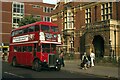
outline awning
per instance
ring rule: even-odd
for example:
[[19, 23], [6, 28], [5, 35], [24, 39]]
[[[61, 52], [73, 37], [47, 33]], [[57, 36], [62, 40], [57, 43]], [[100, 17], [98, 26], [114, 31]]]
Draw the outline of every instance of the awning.
[[0, 46], [0, 48], [9, 48], [9, 46]]

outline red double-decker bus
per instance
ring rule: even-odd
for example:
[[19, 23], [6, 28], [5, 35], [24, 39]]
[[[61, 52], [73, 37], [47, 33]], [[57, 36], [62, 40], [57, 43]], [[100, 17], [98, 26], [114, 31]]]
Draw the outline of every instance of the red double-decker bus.
[[12, 30], [11, 35], [10, 42], [9, 53], [8, 62], [13, 65], [11, 66], [23, 65], [28, 66], [32, 66], [32, 70], [33, 69], [37, 71], [39, 71], [44, 67], [50, 68], [52, 67], [56, 69], [56, 70], [60, 70], [61, 68], [60, 60], [58, 59], [57, 58], [56, 45], [61, 45], [61, 38], [59, 30], [57, 25], [50, 22], [36, 22], [31, 24], [23, 26], [22, 26], [16, 29]]

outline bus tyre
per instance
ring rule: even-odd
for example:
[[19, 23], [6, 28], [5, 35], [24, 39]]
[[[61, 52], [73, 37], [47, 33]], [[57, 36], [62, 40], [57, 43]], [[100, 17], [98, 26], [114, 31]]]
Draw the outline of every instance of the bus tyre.
[[16, 58], [13, 58], [12, 62], [12, 66], [15, 67], [17, 66], [17, 62]]
[[41, 71], [41, 63], [40, 65], [39, 60], [35, 60], [33, 63], [32, 69], [36, 71]]

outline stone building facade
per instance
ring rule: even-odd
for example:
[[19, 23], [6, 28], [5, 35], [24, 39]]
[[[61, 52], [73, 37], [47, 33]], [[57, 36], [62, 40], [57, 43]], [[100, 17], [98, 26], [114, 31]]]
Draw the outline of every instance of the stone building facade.
[[120, 57], [120, 41], [119, 43], [120, 37], [119, 39], [120, 35], [120, 8], [118, 7], [120, 4], [120, 2], [88, 2], [90, 3], [84, 2], [70, 2], [66, 3], [62, 2], [58, 2], [53, 12], [52, 19], [52, 21], [60, 26], [61, 34], [62, 34], [63, 48], [67, 49], [66, 50], [66, 53], [72, 53], [74, 50], [74, 54], [76, 58], [80, 58], [80, 54], [82, 54], [86, 51], [89, 55], [92, 49], [95, 53], [96, 57], [101, 57], [101, 58], [110, 56], [116, 58], [117, 60], [119, 55]]

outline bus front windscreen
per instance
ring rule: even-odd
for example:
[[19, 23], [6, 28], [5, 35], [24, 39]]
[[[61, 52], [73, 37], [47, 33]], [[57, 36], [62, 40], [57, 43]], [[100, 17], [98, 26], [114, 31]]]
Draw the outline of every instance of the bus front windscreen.
[[48, 25], [41, 25], [41, 30], [44, 32], [50, 32], [50, 29]]
[[59, 31], [57, 26], [51, 26], [51, 30], [54, 32], [58, 32]]

